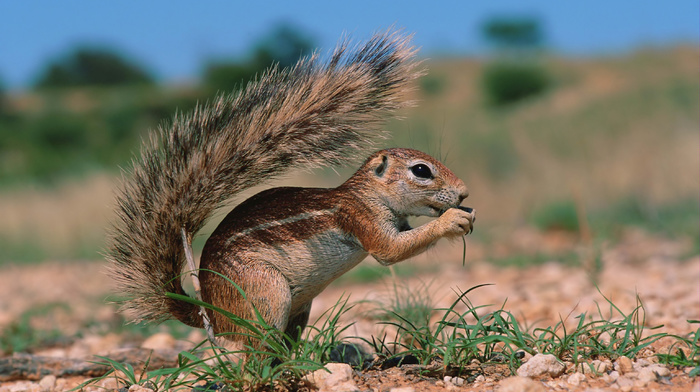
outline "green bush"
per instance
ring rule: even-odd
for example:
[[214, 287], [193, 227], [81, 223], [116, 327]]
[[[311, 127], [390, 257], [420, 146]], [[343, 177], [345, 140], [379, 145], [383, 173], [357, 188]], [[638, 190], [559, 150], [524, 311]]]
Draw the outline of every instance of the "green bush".
[[441, 95], [445, 88], [447, 84], [447, 80], [444, 76], [426, 75], [419, 79], [419, 83], [421, 91], [425, 94], [429, 96], [436, 96]]
[[541, 230], [563, 230], [573, 232], [579, 231], [579, 222], [575, 204], [570, 199], [549, 204], [535, 211], [531, 217], [531, 222]]
[[539, 65], [533, 64], [519, 64], [508, 62], [498, 62], [490, 65], [485, 68], [482, 78], [482, 82], [484, 93], [489, 103], [495, 106], [505, 106], [540, 94], [546, 90], [550, 84], [550, 79], [545, 69]]
[[36, 88], [60, 88], [80, 86], [112, 86], [130, 84], [152, 84], [155, 80], [143, 69], [113, 50], [97, 47], [82, 47], [49, 64], [38, 79]]

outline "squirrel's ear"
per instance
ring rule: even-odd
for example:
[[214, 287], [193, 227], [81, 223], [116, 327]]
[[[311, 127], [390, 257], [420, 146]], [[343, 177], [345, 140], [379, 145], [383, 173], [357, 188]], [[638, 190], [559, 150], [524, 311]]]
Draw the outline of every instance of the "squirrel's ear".
[[388, 164], [386, 155], [382, 155], [380, 164], [374, 169], [375, 175], [378, 177], [382, 177], [384, 174], [386, 170]]

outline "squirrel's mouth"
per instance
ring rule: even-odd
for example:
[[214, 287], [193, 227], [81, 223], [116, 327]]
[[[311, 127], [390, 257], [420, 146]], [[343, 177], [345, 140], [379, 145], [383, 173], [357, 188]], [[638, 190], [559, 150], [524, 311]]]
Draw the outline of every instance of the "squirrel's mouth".
[[440, 206], [440, 207], [433, 205], [427, 205], [429, 208], [435, 212], [436, 216], [440, 216], [450, 207], [444, 207]]

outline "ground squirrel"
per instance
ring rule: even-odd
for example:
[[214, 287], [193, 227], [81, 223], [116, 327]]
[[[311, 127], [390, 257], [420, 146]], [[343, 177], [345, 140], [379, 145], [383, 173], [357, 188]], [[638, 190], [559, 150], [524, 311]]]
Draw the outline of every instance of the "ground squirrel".
[[[347, 161], [370, 144], [380, 117], [408, 104], [404, 93], [420, 74], [409, 39], [394, 32], [375, 35], [365, 44], [349, 50], [346, 42], [340, 45], [324, 63], [315, 55], [303, 60], [290, 69], [271, 69], [240, 92], [198, 107], [190, 115], [178, 116], [145, 145], [118, 197], [118, 218], [106, 253], [121, 295], [129, 296], [122, 306], [139, 320], [156, 321], [174, 318], [197, 328], [205, 326], [197, 306], [165, 296], [168, 292], [184, 294], [181, 282], [186, 250], [181, 237], [191, 238], [220, 205], [242, 191], [294, 169], [333, 165]], [[465, 184], [436, 159], [416, 150], [396, 148], [375, 152], [348, 181], [334, 189], [298, 188], [274, 188], [259, 193], [234, 208], [211, 235], [202, 251], [199, 275], [203, 300], [244, 318], [253, 319], [252, 304], [269, 324], [296, 337], [307, 324], [312, 300], [331, 282], [370, 255], [387, 266], [424, 251], [441, 238], [465, 235], [472, 230], [474, 211], [458, 205], [469, 195]], [[214, 333], [240, 332], [230, 320], [215, 312], [208, 313]], [[416, 228], [409, 227], [408, 216], [431, 216], [437, 219]], [[228, 282], [208, 269], [225, 276], [245, 290], [248, 301]]]

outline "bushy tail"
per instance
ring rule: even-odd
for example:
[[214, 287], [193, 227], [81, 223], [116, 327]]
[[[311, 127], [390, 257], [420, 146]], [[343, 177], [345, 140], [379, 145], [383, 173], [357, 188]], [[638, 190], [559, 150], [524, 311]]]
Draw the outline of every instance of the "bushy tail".
[[199, 106], [189, 115], [177, 115], [170, 125], [164, 126], [144, 145], [141, 155], [134, 160], [132, 173], [118, 196], [118, 216], [107, 252], [107, 257], [120, 294], [129, 297], [121, 306], [138, 320], [159, 321], [174, 317], [188, 324], [202, 327], [195, 306], [168, 298], [166, 292], [183, 293], [180, 278], [185, 262], [181, 231], [192, 235], [201, 229], [206, 221], [221, 204], [243, 190], [258, 185], [295, 168], [308, 168], [338, 164], [346, 161], [368, 146], [378, 132], [375, 128], [383, 115], [406, 105], [407, 101], [402, 96], [412, 80], [421, 75], [414, 60], [415, 50], [409, 45], [409, 38], [388, 32], [373, 37], [363, 45], [350, 49], [345, 42], [337, 48], [327, 62], [322, 62], [316, 55], [300, 61], [290, 69], [272, 68], [239, 93], [220, 97], [210, 104]]

